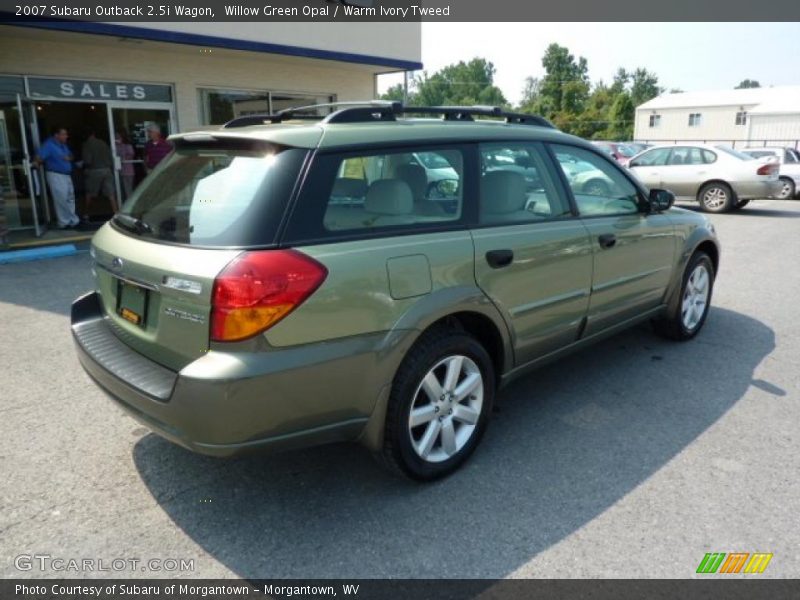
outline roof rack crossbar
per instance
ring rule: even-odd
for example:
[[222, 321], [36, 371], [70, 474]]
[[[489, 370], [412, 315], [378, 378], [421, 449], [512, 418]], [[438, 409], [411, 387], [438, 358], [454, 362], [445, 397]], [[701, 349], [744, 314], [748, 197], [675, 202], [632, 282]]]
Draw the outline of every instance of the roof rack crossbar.
[[[506, 112], [501, 107], [477, 105], [471, 106], [406, 106], [396, 101], [375, 101], [363, 102], [335, 102], [287, 108], [274, 114], [258, 115], [249, 115], [236, 118], [226, 123], [223, 127], [230, 128], [269, 123], [279, 123], [290, 119], [313, 120], [320, 120], [324, 123], [351, 123], [381, 121], [395, 121], [398, 115], [440, 115], [444, 121], [473, 121], [475, 116], [481, 116], [502, 119], [508, 124], [530, 125], [551, 128], [556, 127], [542, 116], [519, 113]], [[339, 108], [327, 115], [308, 114], [321, 108]]]

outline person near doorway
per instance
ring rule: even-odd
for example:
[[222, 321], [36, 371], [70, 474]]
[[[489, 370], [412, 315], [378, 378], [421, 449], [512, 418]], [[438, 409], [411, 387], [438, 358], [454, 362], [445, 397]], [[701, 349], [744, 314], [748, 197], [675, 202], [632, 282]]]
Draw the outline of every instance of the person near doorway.
[[145, 167], [148, 173], [154, 169], [173, 149], [172, 144], [166, 140], [163, 136], [161, 128], [158, 124], [152, 123], [147, 128], [148, 141], [145, 145], [144, 154], [145, 152]]
[[113, 158], [111, 150], [108, 144], [97, 136], [95, 130], [90, 130], [82, 148], [81, 156], [83, 164], [85, 181], [85, 213], [84, 220], [89, 221], [89, 209], [97, 196], [101, 193], [109, 199], [112, 212], [116, 213], [118, 209], [117, 205], [113, 175]]
[[132, 192], [135, 173], [133, 162], [135, 158], [135, 152], [133, 147], [129, 142], [125, 134], [121, 132], [115, 132], [115, 145], [116, 153], [121, 162], [120, 175], [123, 193], [123, 200], [127, 200], [130, 196]]
[[67, 129], [59, 126], [53, 130], [52, 136], [45, 141], [39, 149], [35, 161], [39, 165], [43, 164], [46, 172], [46, 179], [52, 195], [57, 217], [59, 229], [68, 229], [77, 228], [81, 223], [75, 211], [75, 196], [72, 175], [74, 156], [67, 145], [68, 135]]

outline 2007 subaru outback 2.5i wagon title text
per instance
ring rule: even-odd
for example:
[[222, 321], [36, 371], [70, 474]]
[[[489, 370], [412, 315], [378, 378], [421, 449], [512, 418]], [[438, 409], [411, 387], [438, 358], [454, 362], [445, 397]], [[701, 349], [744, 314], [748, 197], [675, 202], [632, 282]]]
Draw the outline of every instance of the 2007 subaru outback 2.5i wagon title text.
[[540, 117], [505, 113], [493, 107], [404, 107], [394, 102], [342, 106], [323, 118], [311, 119], [308, 109], [235, 119], [223, 128], [172, 136], [175, 151], [147, 178], [112, 221], [99, 230], [91, 243], [96, 289], [73, 303], [72, 328], [80, 360], [88, 373], [121, 406], [160, 435], [197, 452], [223, 456], [254, 449], [293, 447], [356, 439], [406, 475], [425, 481], [453, 471], [473, 452], [486, 427], [498, 386], [536, 366], [643, 320], [653, 320], [657, 332], [682, 341], [696, 336], [706, 319], [720, 253], [714, 230], [704, 216], [672, 207], [671, 192], [647, 189], [590, 144], [560, 132]]

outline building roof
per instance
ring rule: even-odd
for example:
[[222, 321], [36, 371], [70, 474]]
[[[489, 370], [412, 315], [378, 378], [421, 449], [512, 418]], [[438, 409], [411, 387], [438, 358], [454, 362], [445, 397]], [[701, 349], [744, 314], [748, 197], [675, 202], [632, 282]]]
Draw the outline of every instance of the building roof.
[[675, 93], [662, 95], [640, 105], [636, 110], [644, 110], [678, 108], [695, 108], [738, 105], [748, 107], [748, 112], [762, 114], [789, 113], [800, 113], [800, 86], [774, 86], [776, 87], [719, 90]]

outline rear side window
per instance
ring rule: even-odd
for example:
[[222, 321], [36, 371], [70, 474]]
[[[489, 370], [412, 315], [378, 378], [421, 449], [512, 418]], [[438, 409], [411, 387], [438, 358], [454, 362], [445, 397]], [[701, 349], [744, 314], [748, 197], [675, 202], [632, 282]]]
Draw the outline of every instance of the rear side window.
[[543, 148], [536, 144], [528, 143], [507, 142], [481, 144], [480, 148], [479, 219], [479, 224], [504, 224], [523, 223], [567, 216], [571, 214], [568, 203], [557, 192], [543, 157]]
[[442, 146], [369, 151], [339, 152], [321, 152], [316, 155], [297, 205], [290, 220], [286, 236], [291, 241], [323, 241], [334, 238], [370, 236], [382, 233], [422, 231], [455, 225], [462, 221], [464, 204], [464, 149], [456, 146]]
[[150, 174], [124, 205], [114, 223], [141, 236], [167, 242], [204, 246], [254, 246], [274, 244], [277, 230], [291, 195], [307, 151], [259, 143], [253, 144], [197, 147], [179, 147]]

